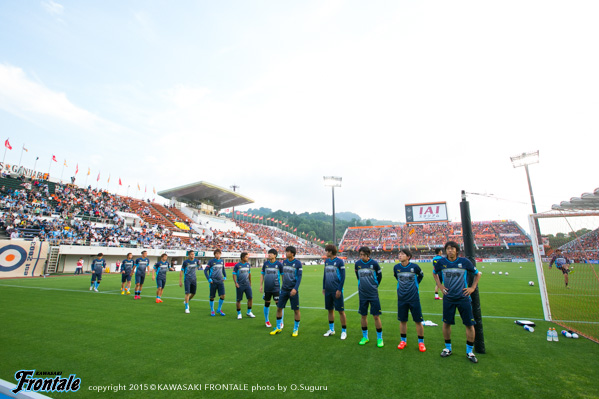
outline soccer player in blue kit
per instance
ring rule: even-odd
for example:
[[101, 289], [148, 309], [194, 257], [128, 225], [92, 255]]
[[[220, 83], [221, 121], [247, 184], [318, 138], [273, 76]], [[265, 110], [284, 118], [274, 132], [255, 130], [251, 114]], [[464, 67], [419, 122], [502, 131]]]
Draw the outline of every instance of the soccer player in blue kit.
[[[273, 248], [268, 251], [268, 259], [264, 262], [261, 273], [260, 292], [264, 294], [263, 298], [265, 302], [264, 308], [265, 324], [267, 328], [273, 327], [272, 326], [269, 320], [269, 311], [271, 300], [278, 302], [280, 291], [280, 276], [282, 272], [283, 265], [278, 261], [276, 260], [278, 252]], [[284, 327], [281, 324], [281, 329]]]
[[[209, 283], [210, 289], [210, 302], [211, 316], [215, 316], [216, 313], [222, 316], [226, 316], [224, 312], [222, 312], [222, 307], [225, 297], [225, 289], [224, 282], [226, 279], [226, 274], [224, 261], [220, 259], [222, 253], [220, 249], [215, 249], [214, 254], [215, 258], [209, 261], [204, 271], [206, 277]], [[217, 312], [214, 311], [214, 301], [217, 290], [219, 295], [219, 302]]]
[[[168, 261], [167, 260], [168, 256], [165, 252], [160, 256], [160, 260], [154, 266], [155, 273], [155, 278], [157, 285], [156, 303], [162, 303], [163, 301], [161, 298], [166, 282], [167, 271], [172, 270]], [[154, 279], [154, 275], [152, 275], [153, 280]]]
[[287, 258], [283, 261], [281, 290], [277, 304], [277, 325], [269, 335], [275, 335], [281, 333], [283, 326], [283, 311], [289, 299], [291, 307], [294, 311], [294, 320], [295, 320], [292, 337], [297, 337], [299, 328], [300, 321], [299, 292], [298, 292], [302, 277], [302, 264], [299, 260], [295, 259], [296, 252], [296, 248], [292, 246], [288, 246], [285, 250]]
[[330, 244], [325, 246], [325, 250], [327, 258], [324, 265], [323, 284], [323, 293], [325, 300], [325, 307], [328, 311], [329, 330], [322, 335], [326, 337], [335, 335], [334, 320], [334, 310], [338, 311], [339, 313], [342, 330], [340, 339], [344, 341], [347, 337], [346, 326], [346, 315], [344, 309], [344, 304], [343, 289], [346, 273], [344, 261], [337, 257], [337, 249], [335, 245]]
[[[476, 323], [473, 316], [470, 295], [476, 290], [481, 274], [471, 262], [466, 258], [458, 257], [459, 244], [451, 240], [445, 244], [445, 251], [448, 258], [443, 258], [435, 264], [434, 277], [443, 294], [443, 336], [445, 340], [445, 347], [441, 353], [441, 357], [447, 357], [452, 354], [451, 333], [451, 325], [455, 324], [455, 315], [456, 307], [459, 312], [462, 321], [466, 328], [466, 349], [467, 359], [474, 363], [479, 362], [474, 354], [473, 349], [475, 337], [475, 331], [474, 326]], [[467, 273], [474, 275], [473, 283], [470, 287], [467, 286]], [[442, 282], [438, 276], [442, 274]]]
[[[441, 248], [438, 248], [434, 250], [435, 255], [433, 258], [433, 276], [434, 274], [434, 265], [435, 267], [436, 262], [443, 258], [442, 254], [443, 252]], [[440, 300], [439, 294], [439, 286], [435, 285], [435, 292], [434, 290], [435, 295], [434, 299], [436, 300]]]
[[121, 295], [125, 294], [130, 295], [131, 278], [133, 270], [134, 262], [132, 258], [133, 257], [132, 253], [128, 253], [126, 259], [121, 262], [121, 268], [120, 266], [122, 276], [122, 280]]
[[409, 249], [400, 249], [399, 256], [400, 263], [395, 265], [393, 269], [394, 276], [398, 282], [397, 286], [398, 306], [398, 319], [400, 322], [400, 330], [401, 340], [398, 346], [400, 350], [405, 348], [407, 344], [407, 331], [408, 311], [411, 312], [414, 323], [415, 322], [418, 339], [418, 344], [420, 352], [425, 352], [426, 348], [424, 344], [424, 330], [422, 322], [424, 321], [422, 313], [419, 295], [419, 285], [425, 275], [417, 264], [411, 263], [412, 254]]
[[555, 264], [556, 268], [562, 272], [564, 276], [565, 282], [565, 287], [568, 288], [569, 279], [568, 274], [570, 273], [569, 266], [570, 261], [567, 257], [562, 254], [562, 250], [558, 248], [555, 252], [550, 261], [549, 265], [549, 269], [551, 269], [553, 264]]
[[147, 269], [149, 266], [150, 262], [147, 256], [147, 251], [143, 250], [141, 254], [141, 258], [137, 258], [135, 261], [135, 281], [136, 287], [135, 285], [134, 300], [141, 299], [141, 292], [145, 279]]
[[185, 290], [185, 297], [184, 301], [185, 309], [185, 313], [190, 313], [189, 305], [189, 301], [195, 296], [197, 289], [197, 269], [201, 267], [200, 263], [195, 257], [195, 253], [193, 250], [189, 250], [187, 259], [183, 261], [182, 267], [180, 273], [179, 286], [182, 287], [183, 285], [183, 280], [184, 278]]
[[369, 342], [368, 335], [367, 317], [369, 304], [370, 306], [370, 311], [374, 319], [377, 333], [377, 347], [382, 348], [384, 345], [382, 333], [382, 323], [380, 318], [381, 310], [380, 302], [378, 292], [378, 288], [382, 279], [382, 273], [378, 262], [370, 258], [371, 251], [369, 247], [364, 246], [359, 249], [360, 259], [355, 264], [355, 272], [358, 280], [359, 302], [360, 302], [358, 311], [361, 316], [361, 324], [363, 336], [359, 344], [364, 345]]
[[240, 261], [234, 267], [232, 275], [233, 275], [233, 280], [236, 287], [236, 292], [237, 296], [236, 300], [237, 318], [242, 320], [241, 307], [241, 301], [245, 293], [247, 302], [247, 316], [251, 318], [255, 317], [251, 310], [252, 308], [252, 303], [253, 299], [251, 283], [251, 274], [250, 265], [248, 262], [249, 257], [247, 252], [242, 252], [240, 256]]
[[105, 267], [106, 267], [106, 263], [104, 259], [102, 253], [98, 253], [97, 258], [92, 261], [90, 266], [92, 271], [90, 291], [93, 289], [96, 292], [98, 292], [98, 288], [100, 283], [102, 279], [102, 273]]

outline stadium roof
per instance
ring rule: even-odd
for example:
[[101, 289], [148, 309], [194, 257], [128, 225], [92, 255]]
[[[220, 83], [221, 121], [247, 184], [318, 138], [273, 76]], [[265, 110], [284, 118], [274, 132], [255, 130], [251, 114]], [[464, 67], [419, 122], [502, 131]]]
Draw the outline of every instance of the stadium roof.
[[585, 193], [578, 197], [573, 197], [568, 201], [563, 201], [558, 204], [552, 206], [552, 210], [565, 211], [592, 211], [599, 210], [599, 187], [591, 193]]
[[238, 206], [253, 203], [253, 200], [240, 194], [212, 184], [203, 181], [157, 192], [159, 196], [169, 199], [173, 199], [182, 202], [191, 204], [206, 203], [211, 203], [218, 210], [225, 208]]

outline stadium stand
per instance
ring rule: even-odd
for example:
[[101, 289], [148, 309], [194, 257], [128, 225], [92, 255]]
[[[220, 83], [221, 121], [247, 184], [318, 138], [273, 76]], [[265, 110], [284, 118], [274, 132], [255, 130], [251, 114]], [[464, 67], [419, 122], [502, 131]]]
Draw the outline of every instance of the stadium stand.
[[[461, 223], [457, 222], [450, 223], [433, 223], [414, 225], [361, 227], [348, 228], [340, 245], [340, 250], [350, 252], [357, 251], [360, 246], [367, 246], [376, 251], [391, 252], [403, 247], [407, 247], [424, 253], [431, 252], [434, 248], [441, 247], [450, 239], [463, 245]], [[507, 220], [494, 221], [473, 222], [473, 231], [476, 248], [480, 250], [484, 250], [486, 254], [491, 254], [494, 248], [494, 253], [500, 253], [504, 258], [506, 249], [513, 249], [512, 254], [521, 254], [522, 250], [514, 250], [525, 248], [524, 253], [529, 253], [530, 239], [516, 222]]]
[[585, 234], [580, 237], [565, 244], [560, 247], [564, 252], [576, 262], [581, 262], [593, 260], [594, 261], [599, 260], [599, 228]]

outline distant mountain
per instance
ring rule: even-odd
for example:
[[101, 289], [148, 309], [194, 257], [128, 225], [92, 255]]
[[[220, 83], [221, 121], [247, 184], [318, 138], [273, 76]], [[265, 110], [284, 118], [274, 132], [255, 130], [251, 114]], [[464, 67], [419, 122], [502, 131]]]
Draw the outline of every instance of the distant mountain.
[[359, 215], [352, 212], [339, 212], [337, 213], [336, 214], [336, 219], [347, 221], [351, 221], [355, 219], [357, 221], [361, 221], [361, 217]]

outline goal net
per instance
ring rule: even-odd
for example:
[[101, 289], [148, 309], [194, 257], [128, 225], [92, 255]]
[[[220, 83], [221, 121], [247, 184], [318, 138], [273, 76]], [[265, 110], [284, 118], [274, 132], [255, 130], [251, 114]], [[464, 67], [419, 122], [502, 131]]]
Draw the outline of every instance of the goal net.
[[599, 211], [553, 211], [549, 213], [529, 215], [529, 220], [532, 232], [531, 237], [536, 268], [539, 281], [545, 319], [577, 333], [599, 343]]

